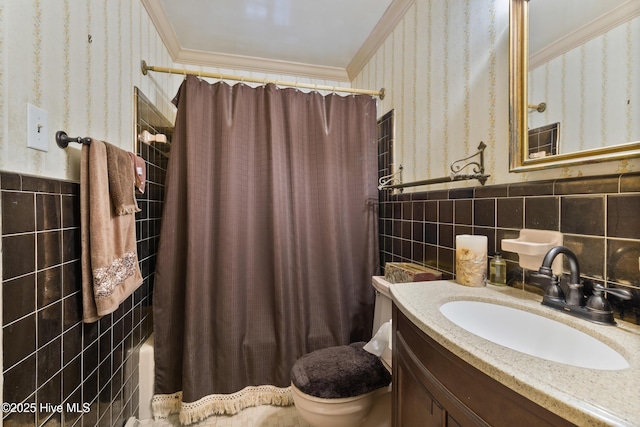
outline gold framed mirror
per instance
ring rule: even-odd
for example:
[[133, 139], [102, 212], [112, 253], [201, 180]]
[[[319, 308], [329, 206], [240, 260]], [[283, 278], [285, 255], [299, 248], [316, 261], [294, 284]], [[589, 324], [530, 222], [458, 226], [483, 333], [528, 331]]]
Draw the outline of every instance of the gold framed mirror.
[[[510, 172], [518, 172], [640, 157], [640, 42], [640, 2], [636, 0], [619, 0], [603, 2], [591, 1], [594, 7], [585, 9], [584, 0], [510, 0], [510, 107]], [[546, 40], [540, 49], [540, 40], [531, 40], [539, 34], [547, 34], [549, 29], [540, 27], [540, 22], [553, 21], [557, 21], [554, 30], [563, 25], [567, 27], [551, 41]], [[543, 8], [550, 4], [564, 8], [556, 12], [544, 10], [541, 19], [534, 19], [533, 7]], [[592, 10], [593, 15], [583, 17], [587, 23], [569, 23], [578, 10]], [[598, 83], [585, 81], [587, 75], [597, 75]], [[569, 61], [577, 56], [581, 62], [573, 68]], [[598, 57], [597, 63], [586, 62], [592, 53]], [[546, 145], [538, 145], [538, 139], [544, 139]], [[609, 10], [601, 10], [603, 4], [608, 4]], [[535, 51], [530, 53], [530, 44], [535, 45]], [[588, 92], [597, 88], [597, 96]], [[612, 46], [619, 50], [608, 52]], [[574, 6], [571, 1], [581, 3]], [[574, 115], [580, 117], [573, 122]]]

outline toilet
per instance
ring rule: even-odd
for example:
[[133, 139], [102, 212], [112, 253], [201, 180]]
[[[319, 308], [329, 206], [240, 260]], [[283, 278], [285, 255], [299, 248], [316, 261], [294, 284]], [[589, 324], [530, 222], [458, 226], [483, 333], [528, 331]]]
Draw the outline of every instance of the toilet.
[[[375, 356], [362, 348], [365, 343], [354, 343], [348, 346], [339, 346], [318, 350], [303, 356], [293, 365], [291, 388], [295, 406], [301, 418], [314, 427], [391, 427], [391, 345], [387, 346], [380, 357]], [[373, 335], [385, 323], [391, 320], [392, 304], [389, 288], [390, 283], [382, 277], [374, 276], [372, 282], [376, 295], [373, 328]]]

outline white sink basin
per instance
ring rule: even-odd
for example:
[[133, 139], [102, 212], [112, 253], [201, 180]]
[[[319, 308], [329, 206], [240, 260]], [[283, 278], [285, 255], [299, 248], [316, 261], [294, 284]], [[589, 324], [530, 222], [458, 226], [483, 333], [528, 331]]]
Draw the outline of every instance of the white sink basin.
[[453, 301], [440, 306], [441, 313], [458, 326], [480, 337], [505, 347], [543, 359], [578, 367], [601, 370], [622, 370], [630, 366], [623, 356], [603, 342], [583, 332], [561, 323], [533, 313], [505, 306], [477, 301]]

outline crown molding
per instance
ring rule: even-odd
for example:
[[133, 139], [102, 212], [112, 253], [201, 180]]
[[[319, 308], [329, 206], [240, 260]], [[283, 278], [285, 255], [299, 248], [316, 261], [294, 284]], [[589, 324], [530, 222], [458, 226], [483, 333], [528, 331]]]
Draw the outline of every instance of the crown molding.
[[391, 33], [410, 7], [414, 4], [416, 0], [393, 0], [381, 19], [356, 54], [346, 69], [338, 67], [330, 67], [229, 54], [207, 52], [182, 48], [173, 28], [170, 23], [160, 0], [142, 0], [143, 5], [155, 27], [173, 62], [181, 64], [204, 66], [261, 72], [269, 74], [280, 74], [303, 77], [312, 79], [329, 80], [341, 82], [350, 82], [356, 77]]
[[640, 15], [640, 2], [636, 0], [630, 0], [622, 4], [572, 32], [539, 50], [533, 53], [529, 56], [529, 70], [532, 70], [546, 63], [555, 58], [560, 56], [581, 45], [623, 24]]
[[168, 19], [165, 11], [161, 4], [160, 0], [142, 0], [142, 3], [162, 40], [171, 58], [175, 62], [178, 55], [181, 49], [178, 39]]
[[320, 66], [308, 64], [239, 55], [217, 53], [186, 49], [181, 49], [176, 57], [174, 61], [181, 64], [204, 66], [259, 72], [269, 74], [279, 74], [303, 77], [313, 79], [338, 81], [339, 82], [350, 82], [345, 68]]
[[360, 48], [356, 53], [346, 69], [349, 79], [354, 80], [393, 31], [409, 9], [415, 2], [415, 0], [393, 0], [376, 26]]

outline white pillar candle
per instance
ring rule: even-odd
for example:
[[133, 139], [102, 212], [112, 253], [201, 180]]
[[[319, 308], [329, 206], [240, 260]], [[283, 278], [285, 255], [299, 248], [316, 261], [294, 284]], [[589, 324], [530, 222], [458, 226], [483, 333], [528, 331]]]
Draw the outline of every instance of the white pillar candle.
[[487, 236], [465, 235], [458, 235], [456, 238], [456, 282], [465, 286], [480, 287], [486, 285], [487, 265]]

